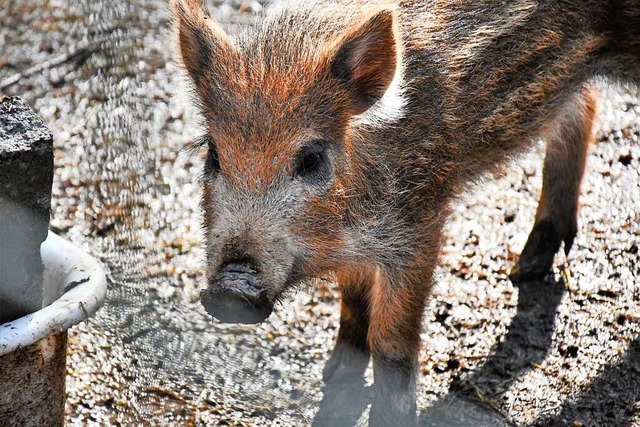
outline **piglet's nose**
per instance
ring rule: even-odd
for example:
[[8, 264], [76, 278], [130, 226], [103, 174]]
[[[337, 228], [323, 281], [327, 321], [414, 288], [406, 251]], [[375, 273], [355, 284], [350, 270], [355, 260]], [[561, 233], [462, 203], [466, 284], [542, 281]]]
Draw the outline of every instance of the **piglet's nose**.
[[232, 323], [257, 323], [266, 319], [273, 309], [273, 305], [270, 301], [262, 284], [252, 268], [242, 264], [231, 263], [224, 266], [217, 274], [208, 288], [201, 293], [201, 301], [207, 312], [214, 317], [223, 322]]

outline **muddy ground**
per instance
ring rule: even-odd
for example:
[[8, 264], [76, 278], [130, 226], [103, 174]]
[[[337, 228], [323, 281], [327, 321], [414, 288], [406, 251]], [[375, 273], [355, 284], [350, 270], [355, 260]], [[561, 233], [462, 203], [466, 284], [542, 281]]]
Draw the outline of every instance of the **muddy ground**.
[[[180, 71], [170, 60], [167, 7], [161, 1], [109, 2], [5, 0], [0, 12], [0, 93], [23, 96], [44, 119], [55, 136], [56, 169], [52, 229], [101, 258], [111, 273], [108, 303], [95, 318], [69, 331], [67, 424], [71, 425], [302, 425], [311, 423], [322, 398], [321, 371], [332, 347], [339, 316], [338, 293], [329, 280], [300, 291], [282, 304], [265, 324], [254, 326], [221, 326], [207, 316], [198, 301], [202, 262], [197, 183], [203, 155], [181, 149], [199, 132]], [[420, 425], [539, 425], [640, 426], [640, 184], [640, 104], [638, 93], [627, 88], [603, 89], [599, 130], [591, 151], [582, 193], [579, 234], [568, 259], [558, 255], [553, 275], [547, 281], [514, 287], [507, 276], [530, 230], [541, 185], [541, 149], [507, 167], [505, 176], [480, 182], [459, 204], [447, 229], [448, 236], [433, 298], [425, 314], [419, 390]], [[208, 2], [216, 17], [236, 32], [262, 12], [258, 2]], [[365, 402], [348, 401], [349, 415], [363, 422]]]

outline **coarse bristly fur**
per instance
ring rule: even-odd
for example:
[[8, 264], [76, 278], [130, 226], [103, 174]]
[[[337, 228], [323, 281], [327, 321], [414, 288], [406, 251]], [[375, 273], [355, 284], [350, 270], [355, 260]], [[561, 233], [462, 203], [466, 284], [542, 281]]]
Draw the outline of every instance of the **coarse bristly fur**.
[[325, 382], [362, 375], [371, 355], [374, 367], [375, 397], [370, 415], [371, 425], [410, 425], [416, 423], [415, 378], [422, 312], [429, 294], [451, 201], [471, 182], [503, 165], [539, 139], [547, 140], [543, 190], [533, 229], [511, 280], [526, 280], [546, 275], [561, 244], [568, 253], [577, 230], [578, 194], [595, 113], [595, 95], [588, 85], [598, 77], [634, 84], [640, 83], [640, 1], [621, 0], [405, 1], [305, 1], [285, 3], [235, 38], [229, 37], [195, 0], [171, 0], [175, 33], [181, 60], [193, 84], [206, 127], [209, 150], [203, 186], [209, 286], [226, 281], [219, 272], [230, 265], [251, 266], [241, 271], [271, 304], [299, 281], [335, 271], [343, 296], [340, 331], [334, 353], [325, 370]]

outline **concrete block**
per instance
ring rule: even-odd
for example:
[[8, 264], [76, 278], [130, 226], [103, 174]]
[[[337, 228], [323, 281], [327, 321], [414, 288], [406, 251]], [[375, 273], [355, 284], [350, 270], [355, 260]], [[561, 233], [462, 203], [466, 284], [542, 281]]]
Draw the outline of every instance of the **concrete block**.
[[66, 364], [66, 355], [67, 331], [57, 334], [51, 335], [31, 345], [17, 350], [0, 357], [0, 423], [0, 427], [38, 427], [43, 426], [54, 427], [63, 425], [64, 419]]

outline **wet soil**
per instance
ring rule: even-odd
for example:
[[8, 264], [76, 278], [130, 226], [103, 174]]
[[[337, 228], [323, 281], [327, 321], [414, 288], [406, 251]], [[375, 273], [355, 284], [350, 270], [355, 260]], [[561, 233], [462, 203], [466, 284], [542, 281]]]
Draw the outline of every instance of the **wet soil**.
[[[198, 182], [203, 153], [189, 153], [182, 148], [199, 133], [197, 116], [190, 106], [183, 75], [170, 57], [167, 7], [159, 1], [106, 2], [7, 0], [0, 9], [0, 93], [24, 96], [54, 133], [56, 173], [53, 191], [53, 229], [100, 258], [111, 272], [108, 302], [95, 318], [69, 331], [67, 424], [71, 425], [302, 425], [311, 423], [323, 397], [321, 373], [335, 338], [339, 315], [338, 292], [330, 281], [322, 281], [291, 296], [264, 324], [253, 326], [219, 325], [208, 316], [197, 299], [203, 281]], [[529, 233], [541, 184], [541, 152], [540, 148], [505, 168], [505, 175], [480, 182], [459, 202], [449, 226], [436, 289], [425, 315], [419, 389], [420, 425], [640, 426], [640, 143], [640, 101], [637, 92], [627, 88], [603, 89], [598, 136], [593, 144], [582, 192], [579, 233], [569, 257], [557, 256], [553, 274], [545, 281], [514, 286], [507, 276]], [[256, 2], [208, 1], [216, 17], [235, 31], [251, 22], [263, 7]], [[353, 421], [366, 419], [366, 401], [347, 401]]]

